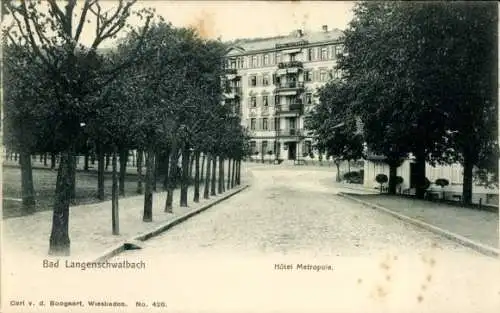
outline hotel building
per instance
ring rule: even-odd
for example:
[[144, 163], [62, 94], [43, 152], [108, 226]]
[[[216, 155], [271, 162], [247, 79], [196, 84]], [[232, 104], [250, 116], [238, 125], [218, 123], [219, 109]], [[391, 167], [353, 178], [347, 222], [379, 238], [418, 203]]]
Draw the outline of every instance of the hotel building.
[[297, 30], [286, 36], [257, 39], [238, 40], [231, 44], [226, 55], [226, 73], [224, 82], [225, 92], [225, 105], [230, 105], [236, 114], [241, 116], [243, 126], [247, 128], [251, 137], [252, 158], [280, 160], [292, 160], [297, 164], [312, 151], [312, 138], [304, 128], [305, 117], [317, 102], [317, 89], [332, 79], [338, 78], [339, 74], [335, 69], [337, 56], [342, 53], [342, 31], [335, 29], [330, 31], [326, 25], [316, 32], [307, 32]]

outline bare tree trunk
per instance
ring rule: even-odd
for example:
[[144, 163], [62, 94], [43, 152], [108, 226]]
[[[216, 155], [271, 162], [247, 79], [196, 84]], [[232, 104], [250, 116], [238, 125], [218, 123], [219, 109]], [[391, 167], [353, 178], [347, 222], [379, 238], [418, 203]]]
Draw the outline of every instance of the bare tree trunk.
[[390, 164], [389, 167], [389, 186], [388, 190], [389, 194], [396, 194], [396, 183], [397, 169], [399, 166], [394, 164]]
[[163, 155], [163, 160], [162, 165], [164, 166], [163, 173], [164, 171], [163, 189], [166, 190], [168, 189], [169, 176], [170, 160], [170, 150], [167, 150]]
[[110, 161], [110, 154], [108, 153], [106, 153], [105, 160], [105, 170], [107, 171], [109, 167]]
[[234, 158], [232, 161], [232, 165], [231, 182], [231, 188], [234, 188], [235, 186], [236, 174], [235, 169], [236, 165], [236, 161]]
[[217, 159], [217, 155], [212, 155], [212, 177], [210, 194], [211, 196], [215, 196], [216, 194], [216, 175]]
[[102, 144], [98, 144], [98, 150], [97, 148], [98, 158], [98, 199], [103, 200], [104, 200], [105, 196], [104, 189], [104, 170], [105, 164], [104, 166], [105, 158], [103, 149]]
[[238, 160], [237, 167], [238, 168], [237, 171], [237, 175], [236, 184], [239, 185], [241, 184], [241, 160]]
[[75, 171], [72, 172], [72, 178], [71, 176], [72, 185], [70, 197], [70, 203], [74, 204], [75, 203], [76, 193], [76, 163], [77, 157], [75, 156], [74, 155]]
[[89, 157], [88, 153], [85, 153], [84, 158], [84, 169], [83, 169], [86, 173], [89, 169]]
[[21, 150], [20, 155], [21, 176], [22, 192], [22, 208], [23, 214], [31, 214], [35, 212], [35, 195], [33, 182], [31, 158], [29, 152]]
[[173, 213], [173, 197], [174, 191], [176, 184], [176, 178], [177, 180], [176, 174], [178, 158], [178, 153], [177, 145], [173, 144], [171, 151], [170, 160], [170, 170], [168, 182], [167, 195], [165, 207], [165, 212], [169, 213]]
[[203, 153], [202, 158], [201, 169], [201, 173], [200, 180], [203, 181], [204, 179], [204, 171], [205, 165], [206, 153]]
[[473, 177], [473, 162], [472, 157], [470, 157], [466, 155], [464, 155], [463, 170], [463, 176], [462, 199], [462, 203], [465, 205], [470, 205], [472, 202]]
[[211, 159], [212, 155], [208, 153], [207, 154], [206, 158], [207, 162], [206, 173], [205, 177], [204, 192], [204, 199], [209, 199], [210, 178], [211, 170]]
[[144, 201], [143, 222], [152, 222], [152, 207], [153, 203], [152, 194], [152, 182], [154, 166], [154, 153], [150, 147], [146, 152], [146, 169], [145, 184]]
[[184, 146], [182, 150], [182, 174], [181, 181], [180, 202], [180, 206], [183, 207], [187, 207], [188, 205], [188, 194], [189, 174], [190, 168], [189, 170], [190, 162], [190, 152], [188, 147]]
[[415, 151], [415, 170], [416, 176], [415, 174], [416, 182], [416, 197], [420, 199], [424, 199], [426, 189], [425, 188], [426, 171], [425, 156], [425, 150], [423, 149], [418, 150], [420, 151]]
[[119, 152], [119, 160], [120, 164], [119, 175], [119, 195], [124, 196], [125, 194], [125, 186], [126, 170], [128, 158], [128, 150], [125, 148], [121, 148]]
[[200, 153], [197, 149], [194, 154], [195, 164], [195, 169], [194, 188], [194, 193], [193, 202], [197, 203], [199, 202], [200, 192]]
[[189, 173], [189, 179], [192, 180], [193, 178], [193, 172], [195, 160], [195, 154], [191, 154], [190, 158]]
[[218, 177], [218, 190], [217, 190], [219, 194], [223, 193], [224, 181], [224, 170], [223, 172], [224, 166], [224, 158], [221, 156], [219, 156]]
[[72, 179], [75, 169], [75, 161], [73, 148], [69, 148], [69, 149], [61, 153], [61, 157], [56, 184], [55, 199], [53, 210], [52, 228], [49, 243], [49, 255], [62, 255], [66, 256], [70, 254], [70, 241], [68, 232], [69, 222], [69, 208], [72, 184]]
[[47, 166], [48, 165], [47, 160], [47, 153], [44, 153], [44, 161], [43, 159], [44, 166]]
[[157, 190], [157, 185], [158, 167], [158, 154], [156, 151], [154, 154], [153, 165], [152, 170], [153, 168], [152, 181], [152, 189], [155, 193]]
[[138, 194], [142, 194], [143, 192], [143, 181], [142, 168], [143, 164], [144, 154], [142, 149], [138, 149], [137, 152], [137, 172], [138, 176], [137, 185], [137, 192]]
[[[232, 173], [231, 168], [231, 163], [232, 159], [230, 157], [228, 160], [228, 165], [227, 182], [227, 188], [228, 190], [232, 187], [231, 182]], [[234, 162], [233, 164], [233, 172], [234, 170]]]
[[55, 169], [56, 165], [56, 155], [55, 153], [51, 153], [51, 169]]
[[[118, 192], [117, 157], [117, 150], [115, 146], [112, 156], [112, 235], [119, 235], [119, 202], [118, 198], [119, 198]], [[122, 163], [121, 154], [120, 156], [120, 168]]]

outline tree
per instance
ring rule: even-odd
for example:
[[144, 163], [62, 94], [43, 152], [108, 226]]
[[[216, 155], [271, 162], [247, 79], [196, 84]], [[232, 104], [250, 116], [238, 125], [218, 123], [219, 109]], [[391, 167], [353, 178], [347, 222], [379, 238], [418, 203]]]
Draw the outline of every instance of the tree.
[[329, 82], [319, 90], [319, 103], [306, 119], [306, 127], [312, 131], [316, 142], [316, 146], [320, 151], [324, 151], [328, 155], [333, 157], [337, 168], [337, 181], [340, 181], [340, 170], [339, 166], [341, 161], [345, 160], [349, 161], [361, 158], [363, 154], [363, 145], [362, 136], [357, 128], [356, 117], [351, 112], [352, 100], [352, 96], [347, 85], [337, 79]]
[[[96, 51], [102, 42], [116, 36], [126, 25], [134, 1], [121, 1], [109, 12], [103, 11], [98, 0], [83, 2], [81, 10], [77, 10], [77, 0], [69, 0], [63, 9], [56, 0], [47, 0], [46, 2], [34, 1], [9, 2], [4, 3], [12, 18], [12, 24], [3, 31], [10, 44], [23, 48], [30, 47], [26, 51], [31, 62], [40, 66], [40, 70], [48, 76], [55, 96], [52, 109], [55, 128], [54, 134], [61, 149], [61, 158], [57, 177], [52, 228], [50, 239], [49, 254], [68, 255], [70, 250], [70, 241], [68, 233], [69, 207], [73, 186], [73, 178], [75, 174], [75, 145], [74, 138], [79, 138], [81, 130], [80, 123], [85, 122], [95, 109], [92, 105], [96, 101], [89, 101], [89, 98], [96, 97], [103, 88], [117, 77], [123, 69], [133, 63], [135, 59], [129, 59], [126, 63], [117, 64], [111, 69], [102, 70], [93, 66], [98, 58]], [[81, 33], [91, 15], [96, 23], [95, 35], [89, 48], [81, 43]], [[147, 26], [151, 16], [146, 9], [139, 16], [145, 16]]]

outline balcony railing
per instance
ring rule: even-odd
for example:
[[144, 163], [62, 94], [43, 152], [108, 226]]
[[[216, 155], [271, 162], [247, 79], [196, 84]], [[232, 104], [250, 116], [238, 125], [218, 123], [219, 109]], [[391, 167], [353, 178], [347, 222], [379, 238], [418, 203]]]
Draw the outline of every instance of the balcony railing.
[[294, 103], [286, 105], [276, 105], [276, 112], [279, 113], [297, 113], [301, 114], [303, 111], [303, 106], [302, 102], [297, 102], [295, 103]]
[[304, 88], [304, 83], [302, 82], [288, 82], [284, 83], [278, 83], [277, 82], [276, 87], [277, 91], [279, 89], [300, 89]]
[[278, 69], [295, 68], [301, 68], [303, 67], [303, 63], [300, 61], [290, 61], [288, 62], [282, 62], [278, 63]]
[[291, 128], [287, 129], [283, 129], [277, 130], [278, 137], [279, 136], [303, 136], [303, 130], [298, 128]]

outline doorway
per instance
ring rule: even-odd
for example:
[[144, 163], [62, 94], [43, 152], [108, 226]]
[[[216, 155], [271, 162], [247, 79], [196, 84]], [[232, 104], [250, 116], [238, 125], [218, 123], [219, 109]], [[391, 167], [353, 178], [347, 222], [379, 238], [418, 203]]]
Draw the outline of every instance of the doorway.
[[296, 158], [297, 143], [295, 142], [289, 142], [288, 144], [287, 142], [288, 148], [288, 159], [291, 160], [295, 160]]

